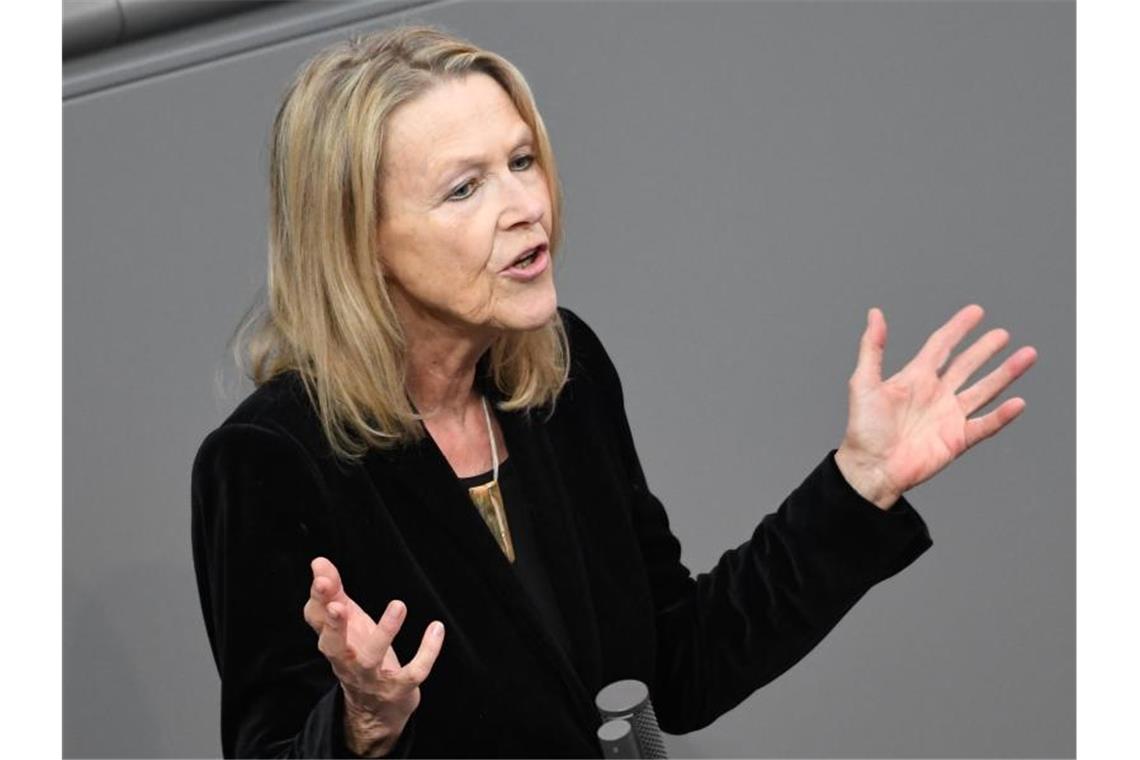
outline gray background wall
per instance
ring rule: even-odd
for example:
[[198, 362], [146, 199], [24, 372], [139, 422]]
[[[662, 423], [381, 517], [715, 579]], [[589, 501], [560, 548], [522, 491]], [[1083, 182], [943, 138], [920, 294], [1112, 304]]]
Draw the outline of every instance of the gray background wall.
[[[989, 311], [982, 327], [1007, 326], [1014, 341], [983, 373], [1022, 344], [1038, 347], [1038, 366], [1013, 387], [1029, 407], [1011, 427], [908, 495], [929, 525], [935, 546], [913, 566], [870, 592], [807, 659], [710, 727], [667, 742], [674, 757], [1058, 757], [1075, 755], [1075, 142], [1074, 5], [1060, 2], [586, 3], [457, 2], [290, 37], [64, 100], [64, 751], [66, 756], [206, 756], [218, 754], [218, 684], [200, 615], [189, 550], [189, 467], [200, 440], [248, 390], [226, 368], [225, 340], [264, 280], [266, 137], [280, 93], [296, 68], [319, 48], [349, 33], [411, 19], [439, 23], [511, 58], [528, 77], [551, 132], [567, 190], [565, 255], [557, 273], [560, 301], [588, 318], [607, 345], [624, 380], [629, 414], [650, 484], [665, 503], [694, 573], [740, 542], [843, 437], [847, 388], [867, 307], [883, 307], [891, 330], [883, 369], [893, 374], [958, 307], [976, 301]], [[69, 65], [64, 78], [132, 64], [131, 47]]]

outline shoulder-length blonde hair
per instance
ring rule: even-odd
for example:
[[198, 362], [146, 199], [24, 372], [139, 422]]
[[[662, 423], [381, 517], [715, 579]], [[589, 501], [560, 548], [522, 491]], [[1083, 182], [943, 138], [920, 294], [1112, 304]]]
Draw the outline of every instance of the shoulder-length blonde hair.
[[[544, 170], [552, 204], [550, 255], [557, 257], [562, 234], [562, 194], [549, 137], [526, 80], [508, 60], [438, 28], [416, 24], [353, 37], [321, 51], [300, 69], [284, 96], [272, 127], [269, 161], [270, 206], [267, 299], [243, 319], [231, 342], [238, 365], [257, 386], [290, 369], [299, 373], [334, 452], [345, 459], [358, 458], [370, 447], [388, 448], [422, 439], [425, 432], [406, 392], [406, 339], [381, 275], [376, 234], [383, 211], [381, 191], [382, 145], [392, 111], [445, 79], [482, 71], [500, 83], [535, 136], [535, 158]], [[540, 330], [503, 334], [492, 344], [487, 361], [491, 379], [504, 398], [497, 406], [504, 411], [553, 406], [569, 372], [569, 350], [565, 330], [558, 313]]]

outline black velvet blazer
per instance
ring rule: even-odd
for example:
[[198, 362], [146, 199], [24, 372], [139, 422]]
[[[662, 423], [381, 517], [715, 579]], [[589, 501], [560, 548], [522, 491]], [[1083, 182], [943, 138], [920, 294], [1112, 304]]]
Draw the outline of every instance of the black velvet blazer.
[[[310, 560], [324, 554], [338, 566], [349, 595], [375, 619], [394, 597], [406, 602], [408, 615], [393, 645], [402, 663], [411, 659], [430, 620], [441, 619], [448, 629], [441, 653], [421, 691], [422, 700], [392, 754], [437, 757], [601, 757], [593, 696], [609, 682], [633, 677], [648, 684], [662, 731], [677, 734], [703, 728], [804, 657], [870, 587], [901, 570], [932, 545], [926, 525], [904, 497], [885, 513], [853, 491], [837, 468], [832, 451], [742, 545], [725, 552], [713, 569], [694, 578], [683, 564], [663, 506], [647, 487], [626, 417], [618, 375], [595, 333], [571, 311], [559, 309], [571, 342], [572, 372], [552, 415], [497, 412], [521, 481], [535, 510], [534, 530], [574, 647], [572, 660], [562, 653], [433, 439], [392, 452], [371, 451], [358, 466], [335, 462], [298, 378], [288, 372], [261, 386], [204, 440], [193, 465], [192, 528], [195, 569], [207, 631], [221, 679], [221, 733], [224, 756], [351, 757], [343, 741], [343, 694], [301, 613], [311, 586]], [[477, 380], [491, 399], [500, 399], [481, 366]]]

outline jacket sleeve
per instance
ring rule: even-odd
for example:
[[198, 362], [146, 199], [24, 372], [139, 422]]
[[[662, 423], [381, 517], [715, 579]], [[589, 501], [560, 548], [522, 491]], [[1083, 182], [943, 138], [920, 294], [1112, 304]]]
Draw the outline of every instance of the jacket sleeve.
[[[318, 650], [316, 634], [303, 619], [303, 607], [309, 596], [312, 558], [323, 555], [337, 562], [324, 510], [331, 509], [315, 465], [298, 443], [282, 432], [251, 424], [226, 424], [208, 436], [197, 453], [192, 472], [192, 546], [197, 583], [210, 644], [221, 679], [222, 745], [224, 757], [355, 757], [345, 745], [343, 692], [328, 662]], [[414, 732], [414, 713], [390, 756], [405, 757], [410, 753]]]
[[776, 510], [762, 519], [748, 540], [723, 554], [713, 569], [694, 578], [680, 560], [681, 545], [671, 531], [663, 504], [649, 491], [633, 442], [617, 372], [596, 336], [579, 321], [595, 379], [600, 383], [627, 473], [635, 528], [652, 589], [657, 639], [655, 682], [649, 687], [662, 731], [679, 734], [703, 728], [801, 660], [872, 586], [900, 571], [933, 545], [926, 524], [904, 497], [885, 512], [861, 496], [848, 483], [834, 462], [834, 448]]

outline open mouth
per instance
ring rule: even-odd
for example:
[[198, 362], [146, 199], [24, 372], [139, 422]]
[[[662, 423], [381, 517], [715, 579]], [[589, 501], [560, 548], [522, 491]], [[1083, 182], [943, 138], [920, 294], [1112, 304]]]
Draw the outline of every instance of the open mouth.
[[524, 270], [531, 266], [534, 262], [547, 248], [547, 244], [540, 244], [522, 255], [511, 264], [507, 269], [519, 269]]

